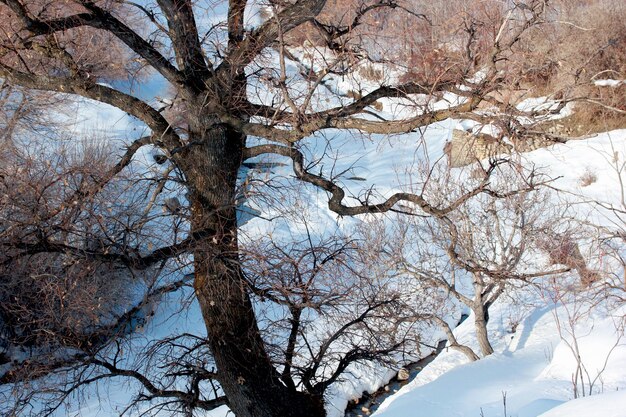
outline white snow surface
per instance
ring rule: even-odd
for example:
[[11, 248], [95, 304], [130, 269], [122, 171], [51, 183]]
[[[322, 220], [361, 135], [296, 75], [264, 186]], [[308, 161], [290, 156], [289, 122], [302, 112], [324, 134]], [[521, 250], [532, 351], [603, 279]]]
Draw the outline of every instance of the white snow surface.
[[596, 80], [594, 81], [594, 85], [598, 86], [602, 86], [615, 87], [619, 86], [622, 84], [626, 83], [626, 80], [620, 80], [606, 79], [602, 79], [600, 80]]
[[[556, 318], [561, 318], [574, 306], [551, 303], [544, 293], [520, 291], [492, 306], [489, 330], [496, 353], [472, 364], [461, 353], [447, 349], [413, 381], [387, 400], [374, 415], [381, 417], [414, 417], [418, 414], [428, 417], [500, 417], [505, 415], [504, 397], [507, 417], [549, 417], [626, 416], [626, 340], [619, 337], [616, 325], [626, 312], [624, 308], [608, 312], [600, 308], [589, 311], [575, 326], [582, 362], [595, 384], [590, 397], [574, 399], [572, 378], [576, 365], [575, 357], [566, 344], [571, 341], [566, 331], [560, 338]], [[421, 185], [414, 171], [427, 159], [431, 165], [443, 157], [442, 148], [455, 126], [468, 124], [464, 121], [449, 120], [429, 127], [422, 132], [385, 138], [358, 139], [342, 132], [329, 132], [326, 139], [331, 146], [326, 159], [320, 155], [319, 141], [308, 140], [306, 151], [321, 158], [320, 169], [327, 174], [346, 171], [338, 179], [351, 195], [357, 195], [375, 185], [381, 198], [405, 187], [414, 188]], [[560, 190], [557, 200], [574, 202], [576, 216], [594, 223], [611, 227], [616, 220], [613, 213], [595, 204], [593, 200], [620, 207], [622, 186], [617, 171], [626, 158], [626, 130], [617, 130], [520, 155], [521, 161], [527, 167], [533, 166], [555, 180], [550, 185]], [[395, 371], [372, 365], [353, 366], [343, 382], [334, 385], [326, 397], [328, 417], [340, 417], [349, 399], [358, 398], [363, 391], [373, 392], [395, 375]], [[354, 220], [338, 218], [326, 210], [326, 194], [305, 186], [306, 192], [300, 193], [300, 205], [319, 233], [348, 228]], [[477, 349], [471, 317], [455, 331], [459, 340]], [[250, 234], [262, 233], [269, 226], [260, 219], [254, 219], [243, 228]], [[277, 229], [274, 223], [273, 233], [293, 233], [298, 226], [287, 221]], [[589, 171], [596, 179], [586, 186], [581, 179]], [[453, 171], [461, 179], [472, 167]], [[517, 297], [525, 299], [523, 306], [510, 302]], [[510, 332], [512, 323], [519, 323], [514, 334]], [[442, 335], [433, 333], [430, 341], [436, 341]], [[281, 173], [290, 176], [288, 165]]]
[[626, 392], [622, 391], [614, 391], [616, 392], [605, 393], [598, 395], [576, 399], [555, 407], [540, 416], [541, 417], [599, 417], [622, 417], [626, 416]]
[[[416, 415], [415, 410], [419, 410], [420, 415], [432, 417], [471, 417], [475, 416], [496, 417], [554, 417], [559, 416], [576, 417], [606, 416], [593, 407], [603, 403], [603, 408], [610, 411], [607, 416], [626, 416], [626, 392], [621, 391], [626, 387], [626, 345], [623, 341], [609, 354], [610, 349], [617, 338], [612, 318], [597, 318], [591, 326], [591, 319], [581, 325], [586, 331], [579, 340], [583, 362], [595, 378], [607, 359], [606, 371], [601, 375], [602, 386], [595, 387], [591, 400], [584, 398], [576, 400], [583, 408], [567, 403], [573, 399], [572, 378], [576, 365], [575, 357], [560, 338], [554, 314], [562, 314], [562, 307], [547, 306], [536, 306], [517, 328], [515, 334], [506, 334], [496, 321], [510, 314], [510, 308], [502, 303], [494, 311], [495, 324], [490, 323], [490, 331], [496, 353], [471, 364], [459, 353], [452, 350], [445, 351], [420, 373], [418, 377], [381, 405], [375, 417], [407, 417]], [[471, 317], [456, 331], [463, 341], [471, 337]], [[601, 398], [605, 396], [609, 399], [606, 404]]]
[[[622, 332], [626, 309], [623, 302], [611, 311], [603, 304], [583, 309], [585, 290], [581, 290], [574, 299], [555, 304], [540, 292], [526, 294], [533, 306], [520, 314], [512, 301], [519, 293], [494, 305], [488, 330], [496, 353], [471, 364], [461, 353], [447, 349], [419, 374], [417, 378], [383, 403], [374, 415], [378, 417], [413, 417], [417, 415], [431, 417], [626, 417], [626, 341]], [[577, 140], [532, 152], [521, 156], [524, 165], [538, 167], [555, 179], [552, 185], [560, 190], [559, 198], [574, 203], [576, 216], [593, 224], [611, 227], [620, 221], [613, 212], [592, 201], [623, 208], [622, 187], [618, 173], [626, 157], [626, 130], [617, 130], [600, 134], [584, 140]], [[572, 333], [576, 336], [581, 362], [593, 386], [585, 386], [585, 396], [575, 398], [572, 380], [577, 368], [576, 356], [570, 347], [573, 341]], [[472, 316], [454, 331], [460, 341], [474, 347]], [[514, 334], [507, 332], [511, 318], [521, 321]], [[588, 186], [581, 179], [585, 173], [592, 173], [594, 179]], [[579, 313], [580, 317], [571, 325], [567, 319]], [[599, 258], [598, 265], [607, 260]]]

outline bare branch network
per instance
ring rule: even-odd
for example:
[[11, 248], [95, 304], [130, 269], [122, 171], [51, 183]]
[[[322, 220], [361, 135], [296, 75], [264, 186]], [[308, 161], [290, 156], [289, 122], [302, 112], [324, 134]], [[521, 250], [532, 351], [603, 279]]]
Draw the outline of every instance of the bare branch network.
[[[378, 361], [391, 364], [393, 359], [416, 351], [423, 319], [441, 321], [416, 309], [397, 286], [371, 275], [376, 261], [359, 253], [363, 242], [339, 236], [320, 240], [307, 226], [305, 238], [287, 242], [271, 238], [244, 243], [237, 214], [249, 184], [240, 177], [246, 165], [272, 154], [290, 162], [295, 179], [323, 191], [331, 211], [344, 217], [395, 212], [435, 220], [448, 242], [443, 249], [454, 268], [475, 275], [475, 299], [460, 294], [449, 280], [439, 281], [400, 257], [384, 261], [398, 272], [443, 289], [476, 310], [486, 324], [489, 306], [503, 293], [508, 280], [526, 281], [571, 269], [583, 270], [580, 263], [529, 274], [518, 271], [523, 250], [502, 240], [511, 257], [501, 262], [481, 262], [461, 250], [468, 231], [458, 230], [459, 217], [474, 201], [526, 199], [549, 182], [534, 170], [520, 171], [513, 187], [499, 187], [494, 179], [508, 171], [512, 158], [495, 157], [482, 164], [473, 185], [443, 196], [410, 189], [382, 197], [368, 191], [352, 202], [340, 180], [320, 171], [304, 150], [307, 143], [324, 141], [323, 132], [342, 132], [379, 139], [401, 134], [414, 134], [434, 123], [452, 119], [469, 119], [499, 129], [496, 141], [520, 143], [539, 136], [551, 143], [567, 140], [561, 132], [546, 134], [538, 121], [574, 102], [600, 103], [601, 112], [622, 113], [621, 103], [587, 94], [593, 75], [585, 72], [593, 55], [617, 46], [617, 40], [590, 46], [586, 56], [554, 61], [542, 47], [578, 26], [557, 23], [576, 14], [570, 6], [557, 0], [490, 1], [471, 6], [462, 1], [349, 0], [229, 1], [158, 0], [141, 2], [118, 0], [0, 0], [0, 140], [0, 247], [0, 367], [16, 360], [20, 366], [0, 369], [0, 382], [14, 388], [3, 412], [54, 415], [88, 386], [113, 377], [134, 380], [138, 391], [125, 411], [190, 414], [227, 405], [238, 417], [323, 417], [325, 396], [354, 363]], [[130, 116], [143, 132], [119, 149], [113, 138], [94, 138], [93, 144], [66, 133], [50, 113], [71, 98], [91, 100], [115, 107]], [[162, 299], [177, 300], [183, 310], [191, 298], [198, 302], [206, 335], [184, 332], [137, 346], [133, 337], [155, 312]], [[529, 113], [515, 107], [529, 88], [562, 76], [552, 95], [556, 105]], [[150, 79], [164, 84], [168, 98], [147, 97]], [[383, 111], [386, 103], [411, 103], [403, 118]], [[270, 202], [275, 191], [268, 180], [255, 191]], [[324, 337], [312, 337], [315, 321], [329, 326]], [[354, 90], [342, 91], [338, 80], [350, 82]], [[434, 168], [422, 172], [428, 185]], [[259, 307], [271, 303], [271, 315]], [[480, 353], [490, 354], [488, 340]]]

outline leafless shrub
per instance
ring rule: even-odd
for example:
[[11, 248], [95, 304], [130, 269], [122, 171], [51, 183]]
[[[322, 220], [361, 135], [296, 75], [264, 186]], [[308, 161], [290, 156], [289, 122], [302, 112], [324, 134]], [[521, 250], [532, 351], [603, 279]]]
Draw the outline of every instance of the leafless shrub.
[[626, 107], [623, 98], [626, 93], [626, 84], [622, 84], [614, 87], [594, 86], [579, 87], [576, 92], [585, 99], [574, 106], [574, 114], [565, 121], [572, 130], [574, 135], [581, 136], [623, 128], [626, 126]]
[[363, 79], [370, 81], [379, 83], [383, 82], [383, 71], [377, 68], [372, 65], [366, 65], [359, 68], [358, 73]]
[[281, 378], [287, 386], [301, 384], [313, 392], [323, 392], [326, 387], [339, 379], [351, 363], [379, 361], [383, 362], [396, 361], [404, 353], [416, 354], [417, 320], [406, 306], [406, 299], [390, 277], [379, 275], [364, 263], [362, 242], [335, 235], [326, 239], [309, 234], [307, 239], [300, 242], [280, 243], [268, 237], [245, 244], [243, 264], [249, 286], [261, 305], [267, 305], [268, 316], [261, 314], [264, 334], [273, 359], [282, 369]]
[[579, 177], [579, 183], [581, 187], [586, 187], [596, 182], [597, 182], [598, 179], [596, 174], [588, 168], [587, 168], [583, 174]]
[[[416, 300], [416, 306], [422, 317], [442, 328], [448, 337], [449, 346], [462, 352], [471, 360], [479, 359], [479, 354], [457, 340], [448, 319], [460, 303], [472, 311], [480, 355], [485, 356], [493, 352], [487, 330], [490, 307], [512, 287], [528, 285], [541, 277], [561, 274], [569, 269], [538, 265], [533, 260], [541, 251], [540, 242], [561, 226], [558, 215], [549, 208], [549, 198], [546, 192], [535, 188], [522, 171], [513, 164], [502, 168], [499, 179], [505, 187], [530, 185], [530, 190], [516, 193], [499, 199], [489, 195], [477, 195], [444, 216], [423, 217], [416, 215], [396, 219], [393, 233], [377, 227], [373, 233], [385, 236], [384, 243], [378, 251], [380, 264], [385, 265], [389, 272], [413, 281], [407, 287]], [[433, 169], [424, 193], [441, 193], [438, 198], [431, 196], [433, 200], [449, 198], [446, 189], [454, 180], [444, 172], [445, 184], [440, 183]], [[536, 173], [525, 173], [535, 178]]]
[[[7, 360], [36, 362], [51, 353], [62, 356], [63, 350], [95, 350], [114, 337], [128, 332], [120, 323], [148, 285], [145, 274], [133, 271], [132, 265], [122, 256], [125, 239], [130, 239], [123, 218], [136, 210], [134, 202], [122, 180], [118, 183], [110, 183], [95, 200], [79, 193], [110, 168], [112, 151], [104, 142], [96, 140], [64, 146], [51, 153], [33, 140], [28, 148], [17, 146], [4, 147], [0, 172], [0, 297], [0, 349]], [[42, 374], [42, 369], [18, 367], [0, 375], [2, 381], [17, 380]], [[120, 221], [117, 227], [109, 221], [113, 216]]]
[[588, 268], [586, 260], [581, 251], [578, 243], [575, 238], [567, 233], [563, 234], [556, 233], [545, 236], [539, 242], [539, 248], [548, 254], [550, 261], [552, 265], [565, 265], [570, 269], [577, 272], [580, 278], [582, 286], [589, 286], [600, 278], [597, 272]]
[[[531, 88], [542, 94], [559, 91], [571, 94], [583, 93], [589, 81], [599, 73], [611, 74], [620, 79], [623, 78], [626, 62], [626, 40], [622, 28], [622, 24], [626, 11], [622, 2], [611, 0], [595, 0], [591, 1], [558, 1], [554, 3], [544, 25], [533, 29], [524, 41], [525, 53], [512, 58], [521, 65], [521, 82], [525, 88]], [[578, 91], [571, 91], [572, 81], [579, 85], [575, 90], [582, 88]], [[549, 62], [544, 61], [547, 56], [551, 57]]]
[[[582, 288], [568, 284], [567, 280], [550, 279], [545, 281], [541, 287], [541, 293], [545, 300], [554, 306], [552, 312], [561, 341], [571, 353], [575, 364], [571, 376], [572, 391], [574, 398], [589, 396], [602, 391], [602, 377], [607, 368], [612, 355], [617, 347], [623, 345], [624, 331], [626, 323], [624, 316], [615, 315], [609, 312], [607, 314], [608, 318], [612, 319], [615, 329], [614, 338], [607, 347], [597, 367], [591, 368], [583, 354], [581, 343], [590, 330], [594, 319], [594, 313], [601, 304], [606, 308], [611, 309], [611, 300], [610, 293], [604, 284]], [[594, 351], [594, 356], [601, 354]]]
[[[119, 358], [126, 357], [130, 349], [124, 340], [143, 326], [154, 312], [154, 305], [165, 295], [188, 286], [189, 277], [175, 280], [176, 275], [161, 274], [164, 263], [154, 268], [137, 262], [129, 254], [139, 255], [164, 238], [171, 229], [166, 219], [178, 218], [161, 212], [159, 205], [162, 181], [156, 181], [140, 194], [135, 187], [138, 183], [122, 175], [102, 186], [98, 183], [114, 165], [117, 150], [99, 138], [60, 143], [55, 149], [32, 138], [27, 148], [19, 143], [3, 146], [0, 157], [0, 322], [0, 415], [20, 415], [35, 406], [42, 415], [52, 414], [63, 402], [80, 394], [83, 381], [130, 376], [140, 387], [135, 404], [150, 403], [161, 390], [174, 389], [181, 380], [186, 380], [191, 365], [196, 369], [189, 381], [204, 392], [192, 401], [194, 408], [206, 407], [215, 392], [207, 387], [214, 375], [206, 361], [206, 341], [189, 340], [182, 336], [159, 341], [122, 365]], [[164, 356], [179, 358], [167, 368], [151, 361], [161, 361]], [[156, 374], [162, 378], [155, 386], [143, 376]], [[175, 391], [183, 404], [187, 396]], [[157, 221], [157, 231], [146, 220]], [[176, 268], [175, 264], [167, 267], [169, 271]]]

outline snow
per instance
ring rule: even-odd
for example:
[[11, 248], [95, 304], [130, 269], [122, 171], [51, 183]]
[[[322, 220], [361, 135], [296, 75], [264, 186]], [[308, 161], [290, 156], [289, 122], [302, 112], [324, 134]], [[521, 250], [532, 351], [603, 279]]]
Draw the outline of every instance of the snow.
[[[416, 410], [427, 417], [478, 416], [504, 416], [506, 400], [506, 415], [512, 417], [565, 416], [572, 417], [595, 416], [626, 416], [623, 391], [626, 387], [626, 344], [621, 336], [620, 320], [624, 318], [624, 310], [604, 311], [599, 307], [590, 310], [574, 325], [581, 361], [590, 380], [595, 380], [592, 396], [574, 400], [572, 379], [577, 363], [574, 353], [568, 346], [572, 341], [563, 325], [568, 309], [576, 308], [576, 300], [566, 305], [551, 304], [544, 293], [525, 294], [534, 306], [525, 309], [504, 300], [493, 307], [489, 329], [497, 353], [471, 364], [461, 353], [448, 349], [420, 373], [417, 378], [385, 402], [375, 415], [382, 417], [414, 417]], [[536, 167], [555, 179], [550, 185], [560, 190], [559, 197], [574, 203], [579, 216], [596, 224], [611, 226], [615, 220], [612, 212], [589, 202], [593, 200], [617, 206], [621, 203], [621, 182], [614, 161], [623, 162], [626, 155], [626, 130], [617, 130], [535, 151], [521, 156], [524, 165]], [[400, 136], [382, 144], [361, 143], [358, 154], [362, 156], [357, 165], [352, 166], [354, 174], [368, 178], [365, 183], [345, 183], [355, 196], [362, 189], [377, 183], [380, 194], [387, 195], [395, 189], [394, 183], [406, 185], [411, 182], [410, 175], [403, 177], [399, 166], [413, 166], [425, 155], [431, 154], [433, 161], [437, 159], [452, 127], [473, 128], [474, 124], [467, 121], [451, 121], [433, 126], [421, 133], [425, 148], [419, 156], [415, 151], [415, 135]], [[389, 374], [380, 376], [359, 369], [348, 382], [334, 389], [328, 406], [329, 416], [338, 416], [347, 399], [356, 397], [360, 391], [372, 392], [388, 380]], [[471, 316], [455, 332], [461, 342], [475, 348]], [[589, 170], [598, 177], [592, 184], [582, 185], [581, 176]], [[508, 334], [509, 320], [519, 320], [515, 334]], [[339, 171], [347, 166], [339, 159], [334, 167]], [[341, 149], [355, 149], [347, 143], [340, 142]]]
[[600, 86], [617, 87], [621, 85], [626, 83], [626, 80], [601, 79], [603, 80], [595, 80], [593, 85]]
[[65, 130], [73, 137], [79, 136], [83, 137], [87, 136], [103, 138], [105, 134], [109, 138], [124, 138], [128, 136], [138, 137], [145, 133], [145, 128], [143, 128], [141, 123], [134, 119], [125, 112], [115, 107], [89, 99], [81, 98], [70, 103], [56, 110], [55, 118], [64, 125], [66, 125]]
[[[509, 301], [495, 305], [489, 325], [490, 336], [496, 353], [471, 364], [461, 353], [450, 350], [444, 352], [413, 381], [383, 403], [374, 415], [380, 417], [410, 417], [419, 409], [421, 415], [432, 417], [474, 416], [547, 417], [626, 416], [626, 342], [624, 338], [624, 322], [626, 311], [622, 301], [613, 306], [604, 299], [593, 305], [586, 297], [592, 297], [592, 290], [580, 289], [556, 303], [551, 302], [551, 295], [539, 292], [529, 295], [535, 306], [525, 316], [513, 334], [507, 334], [503, 322], [514, 313], [514, 307]], [[619, 174], [626, 152], [626, 129], [599, 134], [584, 140], [577, 140], [522, 155], [524, 165], [538, 167], [556, 180], [550, 185], [560, 191], [559, 198], [574, 204], [577, 217], [598, 225], [614, 227], [619, 220], [609, 206], [622, 207], [622, 185]], [[473, 347], [471, 317], [454, 331], [461, 342]], [[578, 355], [585, 386], [574, 388], [572, 381], [578, 366]], [[593, 172], [597, 179], [589, 185], [581, 184], [581, 177], [586, 171]], [[600, 202], [604, 207], [592, 202]]]
[[[571, 379], [576, 360], [559, 333], [555, 314], [563, 315], [564, 306], [550, 305], [540, 293], [525, 294], [532, 306], [523, 308], [505, 299], [492, 307], [489, 331], [496, 353], [472, 364], [459, 352], [447, 349], [406, 386], [386, 401], [374, 415], [381, 417], [414, 417], [416, 410], [427, 417], [500, 417], [504, 415], [511, 417], [547, 417], [626, 416], [626, 362], [626, 348], [622, 341], [615, 345], [615, 317], [625, 312], [619, 310], [612, 315], [600, 312], [589, 315], [584, 323], [577, 323], [582, 361], [593, 377], [605, 366], [592, 397], [574, 399]], [[303, 150], [309, 160], [321, 159], [318, 169], [326, 175], [342, 173], [337, 179], [355, 197], [374, 186], [380, 199], [398, 190], [420, 186], [414, 170], [426, 159], [441, 162], [443, 145], [455, 127], [477, 129], [475, 122], [449, 120], [428, 127], [419, 132], [391, 137], [357, 138], [346, 132], [325, 132], [325, 138], [309, 138], [303, 142]], [[626, 130], [618, 130], [532, 152], [521, 157], [526, 165], [539, 167], [556, 180], [551, 185], [566, 192], [567, 198], [580, 202], [596, 199], [613, 204], [619, 204], [621, 184], [610, 163], [612, 156], [626, 157]], [[271, 169], [282, 186], [296, 187], [298, 215], [307, 217], [311, 228], [321, 235], [349, 229], [355, 220], [338, 218], [327, 210], [325, 193], [294, 181], [287, 159], [271, 160], [288, 164]], [[372, 392], [392, 378], [396, 370], [373, 364], [351, 366], [346, 378], [332, 387], [326, 398], [328, 417], [340, 417], [349, 399], [356, 398], [364, 391]], [[179, 295], [160, 306], [154, 320], [148, 324], [136, 342], [139, 347], [161, 336], [189, 332], [202, 335], [204, 331], [197, 304], [193, 302], [185, 314], [174, 314], [180, 303]], [[86, 416], [108, 416], [128, 400], [137, 387], [117, 381], [101, 386], [98, 395], [106, 391], [107, 407], [96, 397], [70, 410]], [[254, 216], [242, 228], [243, 240], [271, 232], [277, 237], [291, 238], [306, 232], [299, 221], [286, 219], [270, 222]], [[600, 224], [610, 224], [611, 213], [589, 204], [580, 204], [578, 212]], [[459, 340], [473, 348], [477, 348], [471, 316], [455, 332]], [[579, 179], [588, 169], [596, 173], [598, 180], [584, 188]], [[251, 198], [248, 202], [252, 210], [259, 210], [266, 218], [272, 216], [261, 203]], [[202, 416], [221, 417], [228, 415], [228, 408], [222, 407]], [[512, 319], [520, 322], [514, 334], [508, 332]], [[442, 334], [434, 333], [429, 336], [431, 341], [439, 340]], [[545, 105], [545, 100], [536, 100], [533, 105]], [[465, 169], [455, 172], [462, 178]], [[125, 120], [113, 117], [107, 120]]]
[[610, 392], [588, 397], [576, 399], [557, 406], [539, 416], [540, 417], [622, 417], [626, 416], [626, 392], [622, 391]]
[[[618, 172], [626, 157], [626, 129], [602, 133], [587, 139], [570, 141], [565, 144], [555, 145], [534, 151], [522, 156], [527, 166], [531, 164], [544, 170], [549, 170], [550, 176], [555, 179], [551, 186], [563, 191], [562, 196], [578, 203], [577, 208], [581, 219], [587, 216], [591, 216], [595, 224], [610, 226], [613, 220], [613, 215], [592, 201], [598, 201], [618, 207], [622, 207], [622, 185]], [[587, 172], [593, 173], [597, 181], [585, 186], [581, 179]]]
[[[573, 398], [571, 378], [575, 365], [574, 357], [561, 340], [553, 314], [555, 308], [538, 306], [520, 325], [514, 335], [505, 335], [496, 340], [498, 329], [494, 326], [489, 326], [492, 339], [497, 341], [496, 353], [470, 364], [458, 353], [450, 350], [443, 353], [414, 380], [382, 405], [375, 416], [382, 417], [404, 417], [414, 416], [414, 410], [419, 407], [421, 413], [430, 417], [474, 416], [497, 417], [505, 415], [504, 410], [506, 399], [506, 415], [513, 417], [535, 417]], [[626, 388], [624, 361], [626, 357], [626, 344], [621, 344], [608, 355], [616, 332], [612, 321], [606, 317], [598, 323], [581, 338], [583, 361], [592, 372], [597, 372], [608, 356], [607, 372], [602, 373], [603, 387], [598, 389], [607, 391]], [[462, 338], [467, 338], [471, 325], [471, 317], [456, 332]], [[509, 306], [499, 305], [494, 313], [494, 319], [506, 314]], [[561, 414], [575, 417], [579, 414]]]
[[[382, 405], [375, 415], [383, 417], [414, 417], [416, 410], [428, 417], [472, 416], [503, 417], [503, 400], [506, 395], [506, 414], [511, 417], [535, 417], [573, 399], [572, 377], [576, 366], [575, 356], [567, 346], [567, 333], [561, 328], [562, 339], [555, 319], [565, 314], [564, 306], [556, 307], [543, 293], [527, 293], [523, 295], [532, 307], [522, 307], [507, 300], [494, 305], [489, 328], [497, 353], [472, 364], [461, 353], [448, 349], [420, 373], [417, 378]], [[307, 159], [321, 161], [318, 169], [327, 175], [345, 171], [337, 180], [348, 189], [348, 195], [358, 195], [374, 186], [380, 199], [397, 190], [420, 186], [414, 170], [427, 158], [433, 163], [442, 157], [442, 147], [454, 127], [477, 128], [475, 122], [450, 120], [427, 127], [422, 132], [385, 138], [358, 139], [341, 132], [326, 132], [328, 144], [341, 153], [328, 152], [325, 141], [305, 140]], [[612, 160], [618, 155], [618, 163], [626, 158], [626, 130], [617, 130], [535, 151], [520, 157], [525, 166], [533, 166], [555, 180], [550, 185], [560, 191], [554, 203], [573, 202], [577, 215], [596, 224], [611, 226], [614, 221], [612, 212], [589, 202], [593, 200], [619, 206], [621, 199], [621, 184]], [[593, 310], [576, 328], [582, 362], [592, 380], [597, 377], [593, 391], [594, 395], [626, 389], [626, 350], [623, 340], [617, 337], [616, 323], [625, 313], [621, 309], [612, 313]], [[329, 417], [339, 417], [348, 400], [359, 396], [362, 391], [373, 392], [393, 376], [393, 371], [382, 372], [373, 365], [352, 368], [349, 379], [333, 387], [327, 397], [327, 408]], [[309, 188], [312, 194], [299, 194], [308, 213], [316, 212], [315, 228], [322, 231], [330, 222], [345, 227], [353, 220], [325, 217], [325, 194]], [[455, 333], [461, 342], [475, 348], [471, 316]], [[588, 185], [582, 185], [581, 176], [588, 171], [593, 172], [598, 180]], [[515, 334], [510, 334], [511, 321], [520, 321]], [[245, 226], [258, 225], [262, 222], [257, 219]], [[454, 173], [461, 177], [466, 168]], [[350, 177], [359, 177], [364, 180], [354, 181]], [[539, 99], [534, 102], [545, 104], [545, 100]], [[513, 299], [522, 294], [511, 293]]]

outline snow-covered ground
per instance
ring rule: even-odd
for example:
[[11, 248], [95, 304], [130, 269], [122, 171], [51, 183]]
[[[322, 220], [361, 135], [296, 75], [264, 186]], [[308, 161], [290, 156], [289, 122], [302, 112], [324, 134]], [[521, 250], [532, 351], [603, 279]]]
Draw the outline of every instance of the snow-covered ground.
[[[578, 364], [571, 350], [560, 336], [554, 314], [565, 315], [564, 308], [553, 305], [536, 306], [530, 311], [512, 334], [502, 327], [502, 320], [510, 314], [510, 306], [502, 302], [494, 312], [490, 329], [496, 353], [470, 364], [462, 354], [452, 350], [444, 351], [409, 384], [382, 404], [375, 416], [386, 417], [409, 417], [417, 414], [432, 417], [502, 417], [547, 417], [566, 416], [571, 417], [626, 416], [626, 349], [626, 344], [623, 339], [615, 346], [619, 337], [616, 332], [614, 317], [598, 316], [586, 317], [576, 324], [580, 335], [578, 339], [582, 362], [592, 380], [596, 379], [592, 397], [575, 400], [572, 379]], [[456, 330], [462, 340], [471, 339], [472, 325], [471, 317]], [[623, 317], [626, 310], [622, 309], [611, 314]]]
[[[555, 303], [545, 292], [527, 288], [510, 294], [492, 307], [489, 329], [495, 354], [470, 364], [465, 356], [453, 350], [446, 350], [413, 381], [387, 400], [374, 415], [382, 417], [412, 417], [419, 415], [430, 417], [563, 417], [626, 417], [626, 339], [619, 339], [617, 323], [625, 317], [626, 307], [608, 311], [604, 303], [589, 310], [574, 324], [582, 363], [591, 381], [595, 380], [591, 396], [575, 399], [572, 378], [578, 364], [567, 343], [572, 341], [567, 334], [568, 310], [572, 305]], [[309, 158], [321, 158], [317, 169], [328, 175], [343, 172], [336, 180], [348, 189], [348, 195], [357, 196], [373, 187], [381, 197], [403, 189], [423, 186], [417, 173], [422, 163], [445, 165], [443, 148], [453, 129], [468, 122], [449, 120], [425, 128], [421, 132], [391, 137], [359, 138], [343, 132], [326, 132], [326, 141], [312, 138], [305, 141], [302, 149]], [[576, 203], [573, 207], [578, 217], [594, 224], [616, 227], [616, 214], [592, 202], [599, 201], [616, 206], [621, 205], [620, 165], [626, 157], [626, 130], [619, 130], [535, 151], [519, 157], [525, 166], [533, 166], [556, 180], [550, 185], [559, 190], [557, 199]], [[269, 161], [286, 163], [272, 168], [275, 185], [294, 188], [298, 210], [310, 221], [309, 226], [321, 235], [338, 230], [349, 231], [357, 220], [338, 217], [328, 211], [326, 193], [294, 181], [289, 161], [276, 156]], [[332, 387], [327, 396], [328, 417], [341, 417], [348, 401], [358, 397], [364, 391], [373, 392], [395, 375], [397, 369], [388, 369], [377, 365], [352, 366], [344, 379]], [[184, 312], [178, 312], [182, 295], [176, 295], [160, 306], [155, 317], [136, 338], [136, 344], [140, 346], [159, 337], [186, 332], [201, 335], [205, 332], [196, 303], [191, 303]], [[99, 386], [97, 393], [67, 410], [85, 416], [106, 416], [115, 414], [131, 397], [138, 387], [117, 381]], [[250, 219], [242, 228], [243, 239], [251, 239], [271, 231], [277, 239], [291, 237], [305, 231], [296, 220], [288, 218], [267, 222], [274, 215], [252, 198], [247, 204], [264, 215]], [[472, 316], [455, 331], [459, 341], [474, 347]], [[228, 416], [227, 407], [201, 415], [216, 417]], [[454, 170], [453, 175], [463, 179], [471, 167]], [[428, 336], [431, 345], [444, 336], [436, 331]], [[580, 179], [592, 172], [594, 180], [588, 185]], [[524, 302], [511, 302], [517, 297]]]
[[[509, 298], [499, 301], [490, 315], [489, 332], [496, 353], [472, 364], [459, 352], [447, 349], [413, 381], [383, 403], [374, 415], [382, 417], [406, 417], [420, 415], [431, 417], [609, 417], [626, 417], [626, 339], [623, 334], [626, 311], [623, 297], [625, 289], [622, 281], [621, 299], [612, 304], [611, 298], [593, 299], [593, 289], [573, 287], [567, 297], [560, 298], [546, 293], [546, 288], [512, 292]], [[621, 220], [616, 214], [595, 202], [622, 208], [622, 185], [619, 174], [626, 155], [626, 130], [617, 130], [586, 139], [535, 151], [523, 156], [524, 164], [538, 166], [556, 180], [552, 185], [560, 190], [559, 197], [574, 203], [575, 211], [581, 221], [616, 228]], [[455, 332], [461, 342], [473, 346], [473, 324], [471, 316]], [[593, 181], [589, 184], [582, 180], [585, 173], [592, 173]], [[583, 375], [584, 388], [576, 377], [578, 369]], [[511, 320], [519, 323], [512, 333]], [[521, 298], [526, 307], [520, 312]]]
[[[469, 363], [463, 354], [447, 349], [411, 383], [384, 403], [375, 415], [383, 417], [412, 417], [419, 415], [430, 417], [475, 416], [537, 417], [550, 411], [546, 416], [626, 416], [626, 361], [626, 338], [622, 337], [626, 309], [617, 304], [602, 300], [579, 315], [573, 329], [566, 327], [572, 308], [578, 308], [594, 290], [578, 288], [559, 303], [544, 290], [513, 290], [493, 307], [489, 328], [496, 353], [477, 362]], [[520, 162], [528, 168], [533, 167], [554, 180], [549, 184], [554, 190], [552, 196], [554, 205], [570, 205], [569, 212], [581, 222], [611, 228], [619, 227], [620, 216], [606, 207], [622, 208], [621, 166], [626, 158], [626, 130], [617, 130], [520, 155]], [[322, 157], [319, 169], [329, 175], [333, 172], [346, 172], [338, 180], [355, 196], [373, 187], [383, 196], [406, 187], [420, 187], [417, 169], [427, 159], [431, 165], [443, 158], [442, 149], [452, 130], [466, 122], [450, 120], [430, 126], [419, 133], [384, 138], [356, 139], [341, 133], [328, 133], [328, 141], [332, 146], [324, 158], [313, 140], [307, 147], [308, 155]], [[339, 417], [348, 400], [358, 397], [362, 391], [373, 392], [396, 374], [374, 366], [351, 368], [351, 375], [332, 389], [327, 399], [329, 416]], [[300, 193], [302, 207], [306, 207], [317, 229], [342, 227], [346, 230], [353, 220], [337, 218], [327, 212], [325, 194], [306, 186], [306, 192]], [[592, 382], [591, 397], [575, 399], [572, 379], [578, 364], [568, 344], [573, 342], [567, 332], [574, 330], [577, 340], [584, 383]], [[455, 331], [460, 342], [474, 345], [472, 317]], [[599, 268], [610, 269], [601, 254], [589, 263]], [[589, 396], [589, 386], [578, 383], [578, 396]], [[245, 226], [248, 232], [259, 226], [263, 220], [257, 219]], [[452, 175], [462, 178], [472, 167], [455, 170]], [[433, 333], [431, 343], [442, 335]], [[289, 175], [288, 165], [283, 172], [286, 179]]]

